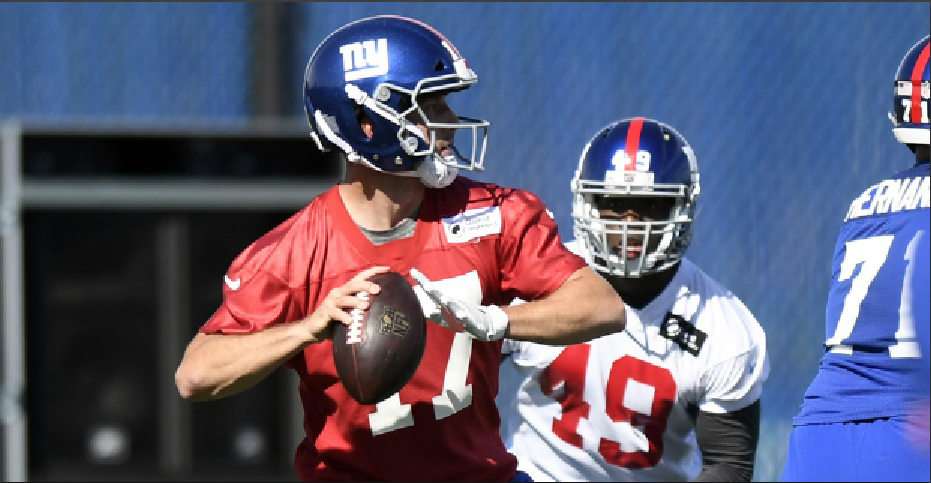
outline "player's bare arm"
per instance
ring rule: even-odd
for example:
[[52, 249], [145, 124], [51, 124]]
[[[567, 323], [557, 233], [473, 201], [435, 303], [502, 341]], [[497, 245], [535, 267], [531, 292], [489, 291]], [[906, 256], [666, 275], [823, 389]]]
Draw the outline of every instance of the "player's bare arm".
[[175, 382], [181, 396], [189, 400], [200, 401], [224, 398], [249, 388], [261, 381], [282, 364], [309, 345], [332, 337], [332, 322], [351, 324], [350, 311], [355, 308], [365, 310], [368, 306], [368, 301], [355, 296], [360, 290], [375, 294], [381, 289], [367, 280], [371, 276], [388, 271], [389, 267], [373, 267], [362, 271], [345, 284], [332, 290], [311, 315], [293, 323], [277, 324], [266, 329], [248, 334], [212, 334], [198, 333], [188, 346], [175, 375]]
[[576, 271], [555, 291], [546, 297], [523, 304], [503, 307], [508, 316], [510, 322], [506, 336], [513, 339], [556, 345], [562, 345], [579, 343], [611, 333], [623, 331], [626, 325], [625, 307], [623, 301], [603, 277], [587, 266]]

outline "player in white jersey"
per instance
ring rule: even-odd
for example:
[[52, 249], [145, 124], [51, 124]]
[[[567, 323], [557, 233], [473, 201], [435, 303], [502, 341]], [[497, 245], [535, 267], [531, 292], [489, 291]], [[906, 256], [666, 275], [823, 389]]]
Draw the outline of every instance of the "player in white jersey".
[[497, 404], [502, 415], [502, 439], [535, 481], [687, 481], [751, 481], [758, 438], [762, 387], [769, 373], [764, 331], [743, 302], [683, 256], [689, 244], [699, 186], [697, 161], [687, 141], [670, 126], [650, 119], [630, 118], [607, 125], [592, 138], [583, 152], [572, 184], [575, 240], [566, 244], [610, 281], [628, 305], [626, 330], [577, 345], [555, 346], [506, 339]]

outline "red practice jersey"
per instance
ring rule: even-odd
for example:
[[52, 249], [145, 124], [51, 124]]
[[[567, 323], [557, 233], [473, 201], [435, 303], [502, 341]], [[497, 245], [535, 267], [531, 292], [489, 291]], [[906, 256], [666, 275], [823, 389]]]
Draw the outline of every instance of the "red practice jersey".
[[[383, 264], [407, 276], [414, 266], [446, 293], [475, 303], [507, 305], [515, 298], [533, 300], [555, 291], [570, 275], [587, 264], [563, 246], [555, 223], [537, 196], [524, 190], [505, 188], [460, 177], [447, 188], [426, 190], [414, 236], [378, 245], [372, 244], [351, 219], [335, 187], [311, 201], [309, 205], [252, 244], [234, 260], [225, 276], [222, 305], [199, 331], [207, 333], [243, 334], [307, 317], [333, 288], [340, 286], [367, 267]], [[411, 381], [395, 395], [376, 405], [361, 405], [351, 398], [338, 379], [332, 356], [332, 341], [312, 344], [285, 364], [299, 374], [306, 435], [296, 450], [295, 465], [300, 480], [507, 481], [515, 475], [517, 459], [507, 452], [499, 436], [500, 419], [495, 405], [502, 342], [481, 342], [429, 322], [426, 348], [421, 362]]]

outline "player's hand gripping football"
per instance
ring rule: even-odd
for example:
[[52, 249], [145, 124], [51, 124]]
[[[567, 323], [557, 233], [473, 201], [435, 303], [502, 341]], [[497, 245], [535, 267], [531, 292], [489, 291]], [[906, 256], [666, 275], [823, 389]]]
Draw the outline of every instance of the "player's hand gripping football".
[[418, 284], [414, 288], [422, 307], [424, 315], [428, 320], [458, 332], [465, 331], [476, 339], [484, 341], [491, 341], [500, 339], [504, 336], [509, 324], [508, 316], [500, 307], [493, 305], [484, 306], [451, 297], [438, 290], [431, 281], [415, 268], [411, 268], [410, 274]]
[[391, 267], [377, 266], [363, 270], [342, 286], [333, 288], [321, 302], [316, 310], [301, 322], [307, 330], [312, 342], [319, 342], [325, 339], [332, 339], [332, 322], [340, 323], [348, 325], [353, 322], [352, 309], [367, 310], [370, 304], [368, 297], [359, 297], [359, 293], [363, 292], [367, 294], [374, 295], [380, 292], [381, 288], [377, 285], [368, 280], [371, 276], [389, 271]]

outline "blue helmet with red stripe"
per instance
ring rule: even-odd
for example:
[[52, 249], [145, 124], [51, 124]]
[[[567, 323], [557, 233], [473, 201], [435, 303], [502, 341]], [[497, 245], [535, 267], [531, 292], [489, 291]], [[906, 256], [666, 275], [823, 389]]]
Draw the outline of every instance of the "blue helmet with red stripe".
[[929, 57], [931, 53], [929, 46], [929, 36], [925, 36], [921, 41], [912, 46], [901, 61], [895, 76], [893, 113], [889, 113], [894, 125], [893, 132], [898, 142], [908, 145], [916, 144], [931, 145], [931, 124], [929, 124], [929, 98], [931, 98], [931, 75], [929, 75]]
[[[697, 160], [688, 142], [671, 126], [655, 120], [638, 117], [616, 121], [602, 128], [586, 145], [580, 157], [578, 168], [572, 180], [574, 235], [587, 253], [594, 268], [604, 273], [625, 277], [636, 277], [668, 269], [680, 261], [690, 243], [692, 235], [691, 227], [700, 190]], [[673, 200], [668, 217], [654, 220], [604, 219], [599, 212], [618, 198], [641, 198], [664, 198]], [[639, 245], [638, 256], [633, 257], [626, 255], [634, 245]], [[646, 241], [652, 237], [660, 239], [653, 249]]]
[[[326, 151], [335, 147], [346, 153], [349, 161], [363, 164], [380, 171], [407, 176], [419, 176], [430, 186], [422, 171], [425, 165], [431, 175], [438, 175], [450, 183], [458, 169], [482, 170], [489, 122], [460, 116], [457, 123], [431, 121], [420, 105], [421, 96], [435, 93], [446, 94], [466, 89], [477, 82], [477, 76], [453, 44], [440, 33], [425, 23], [401, 16], [383, 15], [354, 21], [333, 32], [320, 43], [308, 61], [304, 79], [304, 104], [313, 137], [320, 149]], [[455, 143], [437, 150], [438, 133], [457, 133], [463, 130], [471, 134], [471, 152], [461, 153]], [[372, 122], [373, 134], [369, 137], [359, 124], [364, 114]], [[426, 135], [408, 117], [418, 114], [429, 131]]]

